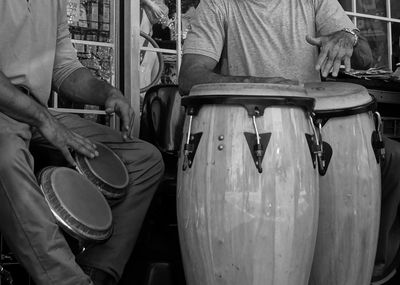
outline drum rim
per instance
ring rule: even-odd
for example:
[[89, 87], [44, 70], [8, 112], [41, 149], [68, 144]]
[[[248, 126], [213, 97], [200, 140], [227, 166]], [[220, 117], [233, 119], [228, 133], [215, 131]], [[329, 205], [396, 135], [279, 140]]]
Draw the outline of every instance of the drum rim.
[[213, 96], [219, 93], [223, 93], [224, 95], [233, 96], [243, 94], [241, 93], [246, 92], [247, 96], [255, 95], [260, 96], [264, 95], [271, 96], [266, 94], [268, 94], [281, 92], [289, 94], [286, 96], [292, 96], [293, 93], [300, 94], [307, 98], [306, 90], [304, 84], [296, 84], [298, 85], [290, 84], [264, 83], [260, 82], [258, 83], [250, 82], [216, 82], [212, 83], [203, 83], [197, 84], [192, 87], [190, 91], [190, 96], [207, 95]]
[[96, 145], [97, 145], [102, 147], [111, 153], [113, 157], [115, 157], [120, 164], [125, 177], [125, 181], [121, 185], [117, 185], [110, 183], [106, 181], [96, 173], [90, 163], [89, 159], [85, 156], [78, 154], [75, 155], [75, 160], [77, 164], [78, 171], [83, 175], [87, 177], [92, 183], [96, 185], [105, 196], [110, 199], [119, 199], [126, 195], [126, 191], [120, 191], [127, 187], [129, 183], [129, 175], [124, 163], [121, 160], [111, 149], [104, 144], [96, 141]]
[[[200, 108], [205, 105], [234, 105], [241, 106], [247, 109], [251, 117], [254, 114], [248, 109], [255, 107], [260, 113], [261, 116], [265, 108], [273, 106], [286, 106], [303, 108], [308, 112], [312, 112], [315, 105], [315, 98], [311, 97], [291, 96], [278, 96], [280, 95], [272, 96], [271, 95], [265, 96], [243, 95], [192, 95], [181, 98], [181, 105], [186, 107], [187, 114], [196, 115]], [[261, 111], [258, 105], [264, 107]]]
[[[58, 224], [65, 230], [78, 239], [92, 241], [104, 241], [108, 239], [112, 234], [113, 230], [112, 215], [111, 209], [108, 207], [107, 208], [110, 219], [109, 223], [105, 229], [95, 228], [84, 224], [71, 215], [62, 207], [60, 202], [57, 196], [54, 192], [51, 179], [52, 175], [55, 171], [70, 171], [77, 173], [73, 170], [69, 168], [65, 167], [48, 167], [40, 172], [39, 178], [41, 183], [40, 188], [48, 206], [53, 214]], [[104, 199], [104, 203], [108, 206], [108, 204], [104, 197], [100, 196]], [[69, 220], [64, 219], [63, 220], [62, 216], [67, 216]], [[73, 223], [68, 224], [68, 220], [72, 221]], [[56, 209], [62, 209], [61, 211]], [[51, 202], [55, 202], [56, 206], [55, 204]]]
[[329, 118], [340, 117], [355, 115], [371, 111], [376, 111], [377, 107], [377, 100], [372, 96], [371, 95], [371, 100], [368, 102], [357, 106], [341, 108], [331, 109], [318, 110], [314, 110], [314, 117], [317, 119]]

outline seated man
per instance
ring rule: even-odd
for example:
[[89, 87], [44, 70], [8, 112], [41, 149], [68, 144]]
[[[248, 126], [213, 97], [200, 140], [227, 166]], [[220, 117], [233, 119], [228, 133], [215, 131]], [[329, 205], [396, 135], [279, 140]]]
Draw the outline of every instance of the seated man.
[[[6, 0], [0, 2], [0, 39], [0, 214], [1, 218], [0, 231], [7, 243], [33, 279], [36, 284], [72, 285], [85, 284], [117, 284], [133, 248], [146, 212], [163, 173], [164, 167], [161, 156], [154, 146], [128, 135], [133, 112], [127, 100], [118, 90], [107, 83], [92, 76], [91, 72], [82, 66], [78, 60], [70, 39], [67, 21], [66, 8], [67, 1], [61, 0], [46, 1]], [[29, 150], [29, 146], [38, 142], [50, 145], [58, 149], [72, 167], [76, 165], [70, 150], [93, 159], [98, 153], [93, 142], [103, 142], [117, 154], [125, 164], [129, 174], [128, 194], [124, 200], [112, 206], [114, 233], [105, 243], [97, 244], [74, 256], [59, 228], [41, 192], [33, 170], [34, 162], [33, 157]], [[115, 113], [122, 119], [122, 133], [71, 114], [65, 114], [49, 111], [47, 105], [51, 89], [72, 101], [85, 104], [103, 105], [108, 114]]]
[[[327, 77], [330, 73], [336, 78], [343, 63], [347, 72], [352, 66], [356, 69], [368, 69], [372, 62], [372, 54], [368, 44], [350, 20], [338, 2], [329, 0], [301, 1], [288, 0], [278, 1], [248, 1], [202, 0], [196, 10], [196, 15], [191, 24], [191, 29], [183, 46], [183, 57], [179, 80], [180, 94], [187, 95], [194, 84], [227, 82], [271, 83], [294, 84], [321, 81], [321, 77]], [[382, 172], [382, 207], [378, 249], [376, 257], [375, 275], [382, 275], [381, 270], [391, 263], [399, 247], [400, 235], [399, 226], [396, 220], [400, 197], [400, 188], [398, 174], [400, 166], [400, 148], [397, 142], [384, 138], [387, 159], [381, 164]]]

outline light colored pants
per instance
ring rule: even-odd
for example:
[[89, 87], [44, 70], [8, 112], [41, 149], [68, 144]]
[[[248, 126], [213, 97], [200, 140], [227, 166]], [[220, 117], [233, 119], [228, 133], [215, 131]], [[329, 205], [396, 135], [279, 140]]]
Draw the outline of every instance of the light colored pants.
[[129, 258], [140, 230], [144, 217], [164, 171], [164, 167], [161, 156], [157, 149], [148, 143], [136, 139], [123, 143], [120, 133], [108, 127], [100, 125], [71, 114], [54, 113], [61, 123], [68, 127], [73, 131], [94, 141], [103, 142], [113, 150], [122, 160], [126, 164], [129, 174], [128, 194], [122, 202], [112, 206], [114, 229], [113, 235], [107, 242], [90, 247], [81, 254], [74, 256], [41, 193], [34, 172], [34, 160], [29, 150], [30, 144], [46, 142], [36, 130], [27, 125], [16, 121], [0, 113], [0, 230], [8, 245], [31, 276], [36, 284], [72, 285], [91, 284], [89, 277], [85, 275], [78, 264], [98, 268], [110, 274], [118, 281], [122, 275], [124, 267]]

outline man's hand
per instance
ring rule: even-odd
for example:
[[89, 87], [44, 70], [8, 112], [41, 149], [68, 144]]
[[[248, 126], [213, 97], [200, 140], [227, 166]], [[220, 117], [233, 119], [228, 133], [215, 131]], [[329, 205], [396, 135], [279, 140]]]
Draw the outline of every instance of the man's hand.
[[55, 118], [50, 115], [41, 125], [37, 127], [40, 133], [53, 145], [61, 151], [63, 155], [66, 159], [72, 166], [76, 167], [76, 163], [71, 154], [70, 150], [73, 150], [79, 153], [88, 157], [93, 158], [100, 154], [96, 151], [96, 145], [88, 139], [83, 137], [76, 133], [69, 130]]
[[353, 53], [354, 42], [354, 38], [351, 34], [344, 31], [339, 31], [329, 35], [316, 38], [311, 37], [307, 35], [306, 40], [309, 44], [314, 45], [320, 47], [320, 53], [316, 65], [316, 70], [321, 71], [322, 76], [325, 77], [332, 71], [332, 76], [337, 77], [340, 67], [343, 61], [345, 66], [345, 70], [348, 72], [351, 68], [351, 57]]
[[162, 23], [165, 24], [164, 22], [168, 19], [168, 14], [169, 10], [167, 6], [165, 5], [163, 1], [155, 0], [141, 0], [141, 4], [142, 4], [147, 16], [152, 24]]
[[133, 138], [129, 135], [133, 126], [134, 112], [127, 100], [118, 89], [113, 88], [110, 93], [106, 100], [105, 105], [105, 112], [110, 115], [116, 113], [122, 120], [123, 127], [122, 128], [122, 136], [124, 140], [131, 139]]

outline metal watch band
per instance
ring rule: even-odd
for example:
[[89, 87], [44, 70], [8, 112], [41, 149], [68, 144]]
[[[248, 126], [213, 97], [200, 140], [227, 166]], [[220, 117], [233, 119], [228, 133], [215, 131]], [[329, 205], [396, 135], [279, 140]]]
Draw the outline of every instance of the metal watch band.
[[358, 36], [356, 32], [356, 31], [359, 32], [359, 30], [358, 29], [354, 29], [344, 28], [340, 31], [343, 31], [351, 34], [352, 36], [353, 34], [354, 40], [353, 47], [357, 45], [358, 41]]

